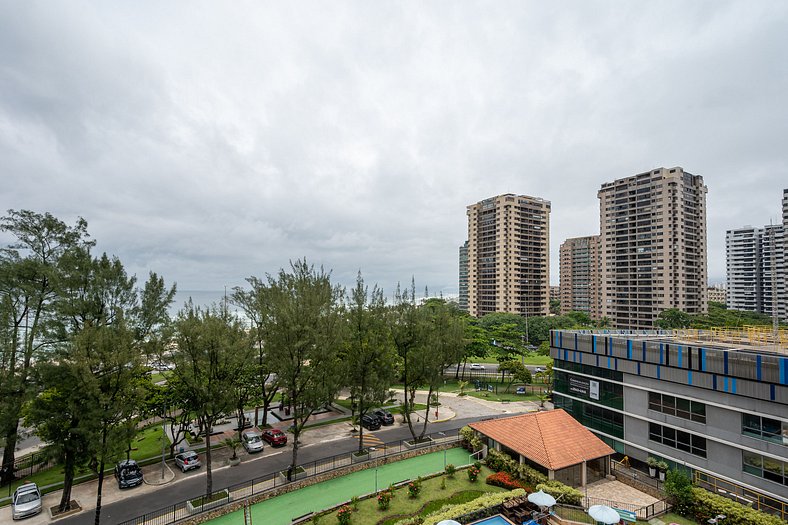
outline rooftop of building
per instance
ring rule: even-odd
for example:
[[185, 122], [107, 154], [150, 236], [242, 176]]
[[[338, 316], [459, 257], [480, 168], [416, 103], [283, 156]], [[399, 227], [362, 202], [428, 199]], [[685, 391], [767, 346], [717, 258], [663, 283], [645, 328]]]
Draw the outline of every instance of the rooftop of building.
[[565, 411], [561, 409], [526, 414], [510, 417], [470, 423], [470, 427], [489, 437], [504, 446], [550, 470], [557, 470], [613, 454], [614, 450], [603, 442]]
[[610, 329], [588, 330], [556, 330], [564, 332], [619, 337], [634, 340], [641, 340], [698, 346], [710, 349], [756, 353], [788, 355], [788, 329], [778, 329], [776, 335], [772, 327], [749, 326], [740, 328], [685, 329], [677, 330], [628, 330]]

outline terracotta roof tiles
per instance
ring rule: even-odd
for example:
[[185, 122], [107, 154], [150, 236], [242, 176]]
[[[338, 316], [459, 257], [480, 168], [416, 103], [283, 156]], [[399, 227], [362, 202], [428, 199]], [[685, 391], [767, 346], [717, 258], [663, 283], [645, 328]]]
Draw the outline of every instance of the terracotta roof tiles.
[[470, 427], [489, 437], [504, 446], [551, 470], [556, 470], [615, 453], [612, 449], [562, 409], [546, 411], [471, 423]]

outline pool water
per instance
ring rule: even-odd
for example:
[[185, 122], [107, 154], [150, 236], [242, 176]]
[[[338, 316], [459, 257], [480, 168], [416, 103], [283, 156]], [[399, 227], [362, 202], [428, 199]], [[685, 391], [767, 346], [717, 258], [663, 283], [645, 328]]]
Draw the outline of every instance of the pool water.
[[473, 525], [512, 525], [512, 522], [500, 515], [496, 515], [477, 522], [473, 522]]

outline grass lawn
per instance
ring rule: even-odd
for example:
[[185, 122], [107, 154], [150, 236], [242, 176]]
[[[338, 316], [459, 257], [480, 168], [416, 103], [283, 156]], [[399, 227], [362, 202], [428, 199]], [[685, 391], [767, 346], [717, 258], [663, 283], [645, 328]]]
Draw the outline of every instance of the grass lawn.
[[[538, 400], [538, 396], [534, 394], [516, 394], [515, 392], [519, 383], [515, 382], [511, 385], [509, 392], [505, 392], [509, 383], [491, 382], [487, 383], [497, 388], [498, 392], [494, 392], [482, 391], [476, 392], [474, 382], [470, 382], [465, 386], [464, 391], [468, 396], [495, 401], [534, 401]], [[459, 383], [452, 380], [447, 380], [441, 390], [441, 392], [449, 392], [460, 393]]]
[[[385, 511], [379, 510], [376, 498], [371, 498], [358, 502], [358, 510], [352, 513], [352, 525], [373, 525], [380, 522], [385, 525], [390, 525], [404, 518], [418, 514], [424, 516], [439, 509], [446, 504], [458, 504], [473, 500], [487, 492], [502, 492], [506, 489], [485, 484], [484, 479], [492, 472], [484, 466], [475, 484], [470, 482], [465, 471], [458, 471], [453, 479], [446, 476], [440, 476], [422, 481], [422, 493], [416, 498], [409, 498], [407, 487], [403, 487], [395, 491], [395, 496], [392, 500], [389, 509]], [[320, 517], [320, 523], [332, 524], [337, 523], [336, 511]], [[441, 490], [441, 481], [446, 479], [446, 488]]]
[[669, 513], [659, 517], [660, 520], [667, 524], [675, 523], [681, 525], [697, 525], [697, 522], [673, 513]]
[[[162, 447], [162, 427], [157, 425], [149, 427], [141, 431], [133, 441], [130, 458], [138, 461], [152, 457], [161, 455]], [[169, 447], [169, 441], [168, 439], [165, 446]]]
[[[552, 358], [549, 355], [547, 356], [532, 353], [524, 357], [524, 365], [539, 366], [544, 366], [553, 362]], [[500, 362], [494, 357], [476, 357], [474, 358], [469, 358], [469, 362], [485, 364], [497, 364]], [[512, 357], [518, 360], [522, 360], [522, 356], [517, 355]]]

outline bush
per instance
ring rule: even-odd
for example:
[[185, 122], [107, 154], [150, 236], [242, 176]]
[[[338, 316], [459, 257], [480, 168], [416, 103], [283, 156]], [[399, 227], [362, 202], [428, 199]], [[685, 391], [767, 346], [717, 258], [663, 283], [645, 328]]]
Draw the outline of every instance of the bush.
[[410, 498], [417, 498], [421, 491], [422, 487], [420, 477], [418, 480], [412, 481], [408, 484], [408, 492]]
[[[489, 493], [479, 497], [467, 503], [456, 505], [446, 506], [439, 510], [426, 516], [422, 521], [423, 525], [436, 525], [438, 522], [449, 519], [454, 519], [469, 513], [499, 505], [512, 498], [525, 496], [526, 492], [522, 489], [516, 489], [512, 491], [500, 493]], [[404, 520], [396, 523], [398, 525], [411, 525], [412, 522]]]
[[445, 470], [446, 473], [448, 477], [453, 478], [456, 472], [456, 466], [450, 463], [446, 465]]
[[493, 449], [489, 449], [486, 461], [487, 466], [492, 470], [498, 472], [502, 471], [511, 474], [516, 474], [520, 464], [508, 455], [497, 451]]
[[533, 468], [524, 464], [518, 465], [517, 476], [528, 485], [532, 487], [548, 481], [548, 476]]
[[679, 514], [686, 517], [691, 517], [693, 510], [695, 498], [692, 487], [691, 481], [687, 475], [677, 470], [668, 471], [664, 485], [664, 490], [671, 499], [675, 511]]
[[378, 506], [380, 510], [388, 510], [392, 497], [392, 492], [389, 490], [384, 490], [378, 494], [377, 499]]
[[574, 505], [579, 506], [582, 502], [583, 494], [579, 491], [560, 482], [555, 480], [551, 480], [536, 486], [536, 491], [541, 490], [553, 496], [558, 501], [560, 497], [560, 502], [569, 505]]
[[359, 498], [358, 496], [353, 496], [351, 499], [351, 504], [354, 511], [356, 511], [358, 510]]
[[464, 426], [458, 431], [461, 437], [464, 442], [470, 443], [475, 434], [474, 430], [468, 426]]
[[351, 523], [352, 509], [347, 505], [343, 505], [337, 513], [337, 517], [339, 525], [348, 525]]
[[479, 474], [481, 470], [474, 466], [472, 466], [467, 470], [468, 476], [468, 478], [470, 482], [476, 482]]
[[725, 525], [785, 525], [784, 521], [778, 517], [761, 512], [733, 501], [727, 498], [696, 487], [692, 489], [694, 496], [694, 502], [695, 520], [699, 523], [706, 523], [709, 519], [721, 514], [726, 514]]
[[510, 490], [517, 488], [528, 490], [524, 483], [505, 472], [498, 472], [488, 476], [486, 479], [486, 484], [501, 487]]

